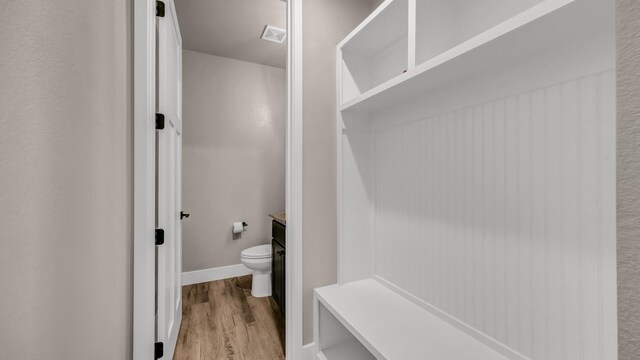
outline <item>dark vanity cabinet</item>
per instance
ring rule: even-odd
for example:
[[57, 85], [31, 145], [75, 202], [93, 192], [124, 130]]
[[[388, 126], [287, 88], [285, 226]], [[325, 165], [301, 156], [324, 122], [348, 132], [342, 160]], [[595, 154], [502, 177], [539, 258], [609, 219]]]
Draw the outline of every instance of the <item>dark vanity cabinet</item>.
[[272, 223], [272, 274], [272, 296], [274, 300], [279, 307], [282, 314], [285, 314], [285, 255], [286, 242], [285, 235], [285, 226], [279, 222], [274, 220]]

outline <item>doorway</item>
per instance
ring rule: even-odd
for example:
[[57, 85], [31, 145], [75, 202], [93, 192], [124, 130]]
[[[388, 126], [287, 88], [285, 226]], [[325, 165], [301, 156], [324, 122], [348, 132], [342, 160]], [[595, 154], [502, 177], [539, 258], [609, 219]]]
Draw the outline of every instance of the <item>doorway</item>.
[[[157, 316], [155, 301], [155, 268], [157, 261], [155, 255], [155, 225], [154, 206], [156, 190], [155, 177], [155, 116], [156, 100], [154, 94], [156, 81], [155, 56], [156, 45], [155, 30], [157, 5], [155, 1], [135, 2], [134, 9], [134, 153], [134, 342], [134, 359], [158, 356], [157, 349], [155, 327]], [[286, 196], [284, 212], [288, 215], [286, 231], [287, 246], [285, 286], [286, 316], [286, 346], [287, 358], [301, 358], [302, 348], [302, 289], [301, 208], [302, 166], [301, 73], [301, 9], [298, 1], [288, 1], [286, 5], [286, 99], [285, 110], [286, 116], [285, 129], [285, 192]], [[170, 358], [171, 348], [165, 348], [161, 358]], [[177, 202], [174, 216], [181, 211]], [[171, 0], [165, 3], [165, 12], [167, 3], [173, 7]]]
[[[182, 81], [184, 129], [183, 136], [183, 209], [191, 216], [183, 221], [182, 263], [183, 297], [183, 316], [174, 359], [197, 358], [210, 353], [213, 358], [282, 359], [284, 355], [285, 271], [286, 236], [285, 187], [286, 121], [286, 3], [278, 0], [173, 0], [183, 42], [182, 57]], [[166, 16], [158, 21], [165, 22], [170, 13], [167, 8]]]

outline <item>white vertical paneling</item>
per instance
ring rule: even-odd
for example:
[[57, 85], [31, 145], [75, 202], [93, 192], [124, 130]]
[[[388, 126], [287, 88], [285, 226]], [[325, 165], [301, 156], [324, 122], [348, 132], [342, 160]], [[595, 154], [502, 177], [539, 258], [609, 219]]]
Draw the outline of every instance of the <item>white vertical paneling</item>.
[[[545, 210], [547, 206], [547, 193], [546, 180], [547, 167], [531, 168], [531, 251], [530, 255], [531, 263], [531, 331], [531, 357], [535, 359], [546, 359], [544, 338], [547, 330], [547, 278], [546, 270], [548, 265], [546, 257], [549, 246], [547, 236], [548, 232], [547, 224], [544, 220]], [[545, 89], [531, 92], [531, 126], [530, 130], [531, 140], [531, 164], [543, 164], [546, 160], [547, 118], [545, 109], [546, 93]]]
[[495, 167], [494, 148], [495, 144], [494, 131], [494, 104], [490, 103], [483, 106], [483, 119], [486, 119], [482, 128], [484, 141], [483, 146], [484, 171], [482, 191], [484, 195], [483, 208], [484, 223], [488, 225], [484, 230], [484, 234], [485, 244], [483, 248], [485, 261], [484, 264], [484, 277], [486, 286], [484, 296], [484, 312], [486, 315], [486, 329], [488, 335], [495, 337], [496, 333], [496, 314], [495, 303], [496, 285], [497, 279], [494, 272], [494, 265], [496, 261], [496, 255], [494, 251], [496, 247], [495, 224], [490, 215], [490, 210], [496, 208], [496, 199], [494, 186], [495, 180]]
[[[603, 164], [597, 161], [590, 163], [586, 161], [580, 161], [580, 174], [586, 179], [594, 179], [595, 185], [589, 185], [589, 181], [581, 181], [579, 191], [579, 202], [578, 206], [584, 225], [581, 229], [581, 236], [583, 240], [580, 245], [581, 262], [580, 295], [580, 327], [597, 329], [599, 325], [597, 319], [599, 313], [587, 311], [590, 309], [598, 309], [598, 270], [601, 259], [592, 255], [598, 254], [597, 241], [601, 233], [598, 219], [602, 217], [602, 210], [600, 198], [602, 192], [601, 181], [598, 177]], [[581, 146], [581, 157], [588, 159], [598, 159], [602, 149], [602, 142], [597, 131], [598, 113], [598, 107], [597, 90], [599, 78], [590, 77], [582, 80], [580, 86], [579, 108], [581, 112], [579, 131], [582, 138], [588, 139], [592, 146]], [[598, 355], [601, 344], [599, 344], [599, 330], [594, 332], [584, 333], [581, 339], [581, 356], [585, 359], [598, 359]]]
[[[618, 334], [617, 321], [616, 242], [608, 239], [616, 239], [616, 216], [603, 216], [601, 233], [597, 239], [598, 250], [601, 255], [599, 259], [598, 281], [600, 296], [598, 300], [601, 314], [598, 319], [600, 326], [598, 325], [600, 341], [603, 345], [600, 349], [600, 358], [618, 358], [617, 341], [610, 341], [611, 338], [616, 339]], [[599, 170], [606, 174], [616, 174], [616, 121], [607, 121], [609, 114], [616, 114], [616, 102], [611, 100], [616, 98], [616, 80], [614, 75], [600, 77], [598, 103], [598, 130], [601, 134], [600, 138], [602, 149], [598, 155], [601, 166]], [[601, 206], [603, 214], [616, 213], [616, 176], [606, 176], [601, 178]]]
[[505, 223], [505, 248], [507, 265], [506, 274], [506, 306], [505, 310], [507, 318], [507, 323], [506, 330], [507, 336], [504, 340], [505, 344], [513, 348], [518, 348], [519, 341], [517, 308], [518, 304], [518, 280], [517, 276], [519, 267], [519, 260], [517, 256], [517, 249], [518, 243], [522, 240], [517, 237], [518, 209], [517, 177], [518, 173], [518, 151], [520, 145], [517, 138], [518, 128], [522, 124], [516, 119], [517, 113], [517, 97], [506, 98], [506, 111], [505, 122], [506, 126], [505, 139], [506, 143], [505, 156], [505, 196], [506, 200]]
[[[464, 162], [464, 143], [459, 136], [453, 143], [455, 144], [454, 162], [453, 163], [456, 169], [454, 176], [455, 187], [459, 187], [463, 186]], [[456, 280], [456, 294], [464, 293], [464, 281], [465, 277], [464, 268], [464, 260], [462, 256], [457, 256], [451, 260], [455, 262]], [[454, 227], [455, 245], [454, 253], [462, 254], [465, 249], [464, 243], [460, 240], [463, 236], [464, 229], [458, 227]], [[464, 123], [459, 118], [460, 114], [452, 113], [447, 121], [454, 124], [454, 133], [462, 134]], [[465, 301], [464, 296], [457, 296], [455, 300], [457, 305], [454, 316], [460, 316], [464, 313]], [[454, 207], [459, 210], [463, 204], [464, 198], [461, 192], [456, 192], [453, 195]], [[459, 211], [455, 216], [460, 216]]]
[[494, 138], [493, 142], [494, 146], [493, 157], [495, 160], [495, 168], [494, 172], [495, 178], [494, 188], [495, 200], [495, 207], [493, 211], [494, 229], [495, 248], [492, 250], [495, 255], [494, 260], [495, 271], [494, 276], [496, 283], [495, 291], [494, 295], [495, 301], [494, 307], [495, 311], [496, 331], [495, 338], [503, 342], [507, 335], [507, 328], [506, 295], [508, 287], [506, 283], [507, 275], [507, 262], [508, 258], [506, 250], [507, 239], [506, 226], [506, 192], [504, 191], [506, 184], [506, 157], [504, 156], [506, 147], [506, 102], [502, 100], [494, 102], [494, 115], [493, 130]]
[[560, 86], [555, 86], [546, 90], [547, 96], [546, 102], [547, 126], [546, 142], [548, 150], [545, 154], [546, 171], [546, 179], [545, 183], [548, 201], [546, 223], [547, 221], [547, 259], [546, 274], [548, 287], [547, 312], [548, 324], [546, 342], [548, 346], [546, 350], [547, 358], [552, 359], [563, 359], [564, 332], [562, 326], [563, 312], [562, 301], [562, 292], [565, 282], [565, 276], [563, 264], [565, 256], [565, 248], [563, 241], [562, 226], [563, 222], [562, 209], [562, 188], [557, 185], [558, 180], [563, 178], [564, 168], [561, 161], [554, 161], [562, 155], [561, 148], [563, 143], [562, 130], [562, 117], [561, 112], [562, 94]]
[[453, 111], [427, 119], [374, 130], [372, 194], [366, 195], [375, 198], [374, 270], [377, 275], [527, 357], [534, 359], [615, 359], [615, 219], [614, 186], [615, 72], [603, 73]]

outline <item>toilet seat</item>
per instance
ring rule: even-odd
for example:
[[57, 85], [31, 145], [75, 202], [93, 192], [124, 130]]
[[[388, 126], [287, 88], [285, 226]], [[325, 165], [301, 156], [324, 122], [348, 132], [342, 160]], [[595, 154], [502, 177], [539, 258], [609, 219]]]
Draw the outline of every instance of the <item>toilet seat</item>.
[[265, 245], [261, 245], [252, 247], [246, 249], [241, 252], [241, 257], [247, 259], [264, 259], [272, 257], [272, 250], [271, 245], [267, 244]]

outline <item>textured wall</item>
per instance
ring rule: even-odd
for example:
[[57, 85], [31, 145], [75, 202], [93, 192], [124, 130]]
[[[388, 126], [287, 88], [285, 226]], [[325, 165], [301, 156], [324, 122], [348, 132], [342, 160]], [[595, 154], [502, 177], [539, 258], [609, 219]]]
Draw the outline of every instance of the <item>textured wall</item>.
[[304, 165], [303, 174], [303, 218], [304, 258], [303, 264], [304, 304], [304, 343], [312, 342], [313, 330], [312, 307], [313, 289], [322, 286], [336, 282], [337, 259], [336, 248], [337, 227], [336, 178], [336, 110], [335, 56], [336, 45], [362, 21], [372, 10], [371, 0], [303, 0], [303, 101], [304, 135], [303, 156]]
[[2, 0], [0, 4], [0, 167], [0, 287], [0, 359], [58, 359], [62, 360], [103, 359], [131, 359], [132, 314], [131, 85], [131, 51], [130, 0], [100, 1], [73, 0], [53, 1], [31, 0]]
[[617, 65], [618, 97], [618, 125], [617, 156], [618, 178], [617, 182], [618, 200], [618, 311], [619, 325], [619, 360], [635, 360], [640, 358], [640, 2], [636, 0], [617, 0], [618, 12], [618, 61]]
[[[270, 242], [271, 220], [267, 213], [283, 211], [285, 199], [285, 154], [286, 136], [285, 97], [286, 75], [283, 69], [185, 50], [183, 54], [183, 209], [193, 215], [183, 222], [183, 272], [239, 264], [241, 251], [249, 247]], [[231, 229], [233, 221], [246, 221], [249, 226], [239, 239], [233, 240]]]

